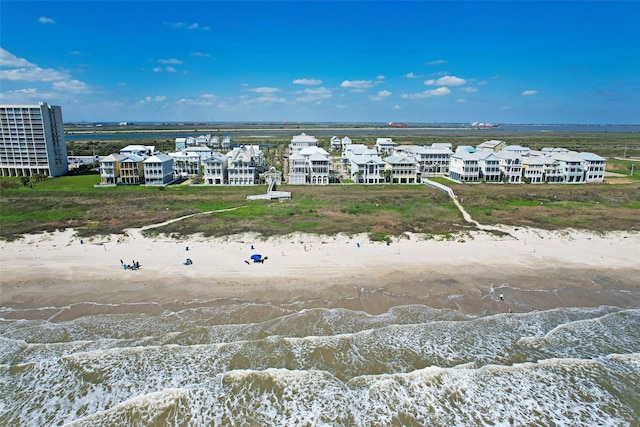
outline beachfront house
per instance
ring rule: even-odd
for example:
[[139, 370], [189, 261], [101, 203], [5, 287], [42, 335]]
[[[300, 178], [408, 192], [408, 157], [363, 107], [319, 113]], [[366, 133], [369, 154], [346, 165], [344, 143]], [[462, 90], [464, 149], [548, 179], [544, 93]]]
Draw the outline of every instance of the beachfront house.
[[203, 161], [204, 169], [204, 181], [205, 185], [222, 185], [227, 183], [227, 173], [228, 157], [217, 153]]
[[351, 157], [350, 162], [350, 172], [351, 178], [355, 183], [374, 184], [385, 183], [385, 175], [386, 163], [382, 158], [376, 155], [356, 155]]
[[330, 154], [320, 147], [314, 146], [309, 146], [302, 148], [291, 154], [289, 158], [289, 184], [301, 184], [324, 185], [329, 184], [330, 176]]
[[144, 181], [145, 185], [166, 185], [173, 181], [174, 177], [173, 167], [174, 159], [172, 156], [162, 153], [158, 153], [148, 158], [143, 161], [144, 175]]
[[498, 182], [501, 180], [500, 163], [500, 159], [495, 155], [493, 151], [487, 151], [478, 151], [472, 154], [478, 159], [479, 177], [483, 182]]
[[330, 140], [330, 151], [341, 151], [342, 146], [340, 138], [336, 137], [338, 136], [333, 136]]
[[184, 178], [198, 175], [200, 171], [201, 160], [199, 155], [192, 152], [187, 152], [186, 150], [168, 154], [174, 159], [173, 166], [174, 174], [175, 176]]
[[577, 156], [585, 161], [585, 182], [604, 182], [604, 174], [606, 166], [606, 159], [597, 155], [593, 153], [585, 152], [581, 152], [576, 154]]
[[390, 183], [403, 184], [412, 184], [417, 182], [418, 169], [418, 165], [415, 159], [412, 157], [404, 155], [393, 155], [385, 158], [385, 175], [388, 174]]
[[187, 153], [193, 153], [199, 156], [201, 161], [205, 160], [210, 157], [213, 153], [213, 151], [210, 147], [204, 146], [199, 146], [195, 145], [197, 146], [193, 146], [187, 147], [184, 151]]
[[100, 186], [106, 186], [117, 185], [120, 181], [121, 161], [127, 157], [125, 154], [114, 153], [116, 154], [111, 154], [100, 159], [99, 164], [99, 170], [101, 179]]
[[522, 183], [522, 154], [516, 151], [509, 151], [505, 149], [495, 154], [500, 160], [500, 165], [503, 181], [506, 183]]
[[229, 185], [255, 185], [259, 173], [264, 170], [264, 158], [263, 153], [259, 150], [258, 146], [253, 145], [243, 146], [232, 149], [226, 156], [228, 157], [227, 176]]
[[195, 144], [195, 138], [191, 137], [179, 137], [175, 138], [175, 149], [176, 151], [180, 151], [186, 149], [186, 148]]
[[560, 163], [560, 167], [563, 172], [563, 183], [580, 183], [585, 182], [586, 165], [586, 161], [574, 154], [568, 153], [553, 153], [552, 157]]
[[478, 182], [480, 178], [480, 168], [478, 158], [475, 154], [475, 149], [471, 153], [465, 149], [459, 149], [451, 156], [451, 160], [449, 172], [449, 177], [453, 180], [461, 182]]
[[523, 181], [526, 183], [536, 184], [545, 182], [545, 159], [541, 156], [532, 156], [527, 158], [523, 158], [522, 161]]
[[144, 182], [144, 166], [143, 164], [144, 158], [135, 154], [126, 154], [125, 157], [120, 160], [120, 183], [126, 185], [139, 185]]
[[158, 153], [155, 146], [137, 145], [128, 145], [120, 150], [120, 154], [133, 154], [140, 157], [146, 158]]
[[346, 145], [352, 144], [352, 140], [347, 136], [341, 138], [341, 150], [344, 151]]
[[306, 133], [302, 133], [299, 135], [294, 135], [289, 146], [289, 155], [299, 151], [304, 148], [315, 146], [318, 146], [318, 140], [313, 136], [307, 135]]
[[392, 138], [377, 138], [375, 147], [378, 153], [382, 156], [387, 155], [391, 155], [395, 149], [398, 144], [392, 141]]
[[482, 143], [476, 146], [477, 150], [480, 151], [485, 151], [492, 152], [496, 153], [507, 147], [507, 143], [503, 141], [495, 140], [490, 140]]
[[290, 155], [288, 160], [289, 168], [289, 174], [288, 178], [289, 184], [306, 184], [307, 174], [306, 158], [297, 151]]

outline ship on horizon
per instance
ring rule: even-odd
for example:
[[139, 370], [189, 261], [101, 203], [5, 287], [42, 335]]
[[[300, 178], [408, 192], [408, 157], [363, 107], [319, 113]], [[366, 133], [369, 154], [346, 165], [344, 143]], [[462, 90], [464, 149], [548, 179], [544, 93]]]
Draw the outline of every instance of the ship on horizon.
[[473, 122], [469, 125], [474, 129], [488, 129], [497, 128], [501, 125], [497, 124], [489, 123], [475, 122]]
[[387, 126], [392, 127], [408, 127], [407, 123], [393, 122], [389, 122], [388, 121]]

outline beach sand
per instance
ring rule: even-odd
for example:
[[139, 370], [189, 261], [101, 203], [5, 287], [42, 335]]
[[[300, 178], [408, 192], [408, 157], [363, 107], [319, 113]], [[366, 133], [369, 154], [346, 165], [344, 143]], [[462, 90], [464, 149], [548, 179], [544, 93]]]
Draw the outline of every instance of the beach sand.
[[[144, 238], [138, 229], [128, 230], [127, 234], [83, 239], [76, 237], [73, 230], [28, 236], [16, 241], [0, 243], [0, 305], [4, 307], [30, 308], [88, 303], [118, 304], [194, 302], [220, 299], [299, 304], [301, 308], [322, 307], [340, 307], [380, 314], [397, 305], [419, 304], [480, 314], [540, 310], [559, 307], [593, 307], [602, 305], [640, 307], [640, 234], [627, 232], [600, 234], [569, 230], [553, 232], [527, 228], [500, 227], [507, 234], [501, 235], [479, 231], [455, 236], [450, 239], [407, 234], [389, 243], [368, 241], [367, 236], [341, 236], [292, 235], [266, 239], [250, 235], [211, 238], [193, 237], [181, 240], [162, 237]], [[250, 262], [252, 253], [268, 257], [264, 263]], [[140, 263], [140, 270], [124, 270], [123, 264]], [[188, 257], [194, 262], [191, 266], [183, 264]], [[83, 309], [77, 309], [74, 316], [83, 315]]]

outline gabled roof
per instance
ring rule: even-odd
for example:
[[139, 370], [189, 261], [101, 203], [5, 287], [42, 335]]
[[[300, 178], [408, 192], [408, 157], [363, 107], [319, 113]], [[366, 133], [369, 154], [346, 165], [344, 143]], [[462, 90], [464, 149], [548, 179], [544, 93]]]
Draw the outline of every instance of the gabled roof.
[[139, 163], [143, 161], [144, 159], [144, 157], [136, 155], [137, 154], [125, 154], [125, 158], [121, 159], [120, 161], [121, 163], [126, 162], [130, 162]]
[[113, 153], [103, 158], [99, 161], [101, 162], [105, 161], [108, 162], [119, 162], [128, 157], [128, 156], [123, 154], [117, 153]]
[[382, 158], [376, 155], [377, 156], [353, 156], [351, 159], [351, 163], [353, 163], [359, 165], [375, 164], [379, 165], [384, 166], [385, 162]]
[[174, 160], [172, 156], [163, 153], [159, 153], [144, 160], [143, 163], [156, 163], [160, 162], [161, 163], [169, 162], [173, 162]]
[[402, 155], [391, 155], [393, 156], [385, 157], [384, 161], [391, 164], [397, 164], [404, 163], [415, 164], [417, 163], [415, 159], [411, 157]]
[[327, 151], [320, 147], [314, 146], [309, 146], [311, 147], [306, 147], [299, 150], [300, 154], [306, 157], [310, 156], [314, 154], [320, 154], [324, 156], [329, 157], [329, 153]]
[[319, 152], [317, 152], [310, 154], [308, 157], [309, 160], [314, 161], [323, 161], [327, 162], [329, 161], [329, 157], [324, 155], [323, 154]]
[[596, 161], [601, 162], [606, 160], [606, 159], [593, 153], [587, 152], [581, 152], [577, 153], [577, 156], [587, 161], [592, 161], [590, 162]]

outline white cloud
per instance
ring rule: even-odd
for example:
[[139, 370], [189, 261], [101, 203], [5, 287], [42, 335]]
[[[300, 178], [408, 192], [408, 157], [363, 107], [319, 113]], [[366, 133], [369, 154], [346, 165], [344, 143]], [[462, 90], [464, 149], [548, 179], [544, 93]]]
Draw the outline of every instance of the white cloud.
[[322, 80], [311, 78], [304, 78], [302, 79], [297, 79], [293, 80], [293, 84], [302, 85], [317, 85], [322, 84]]
[[150, 104], [154, 102], [162, 102], [166, 100], [166, 97], [162, 95], [158, 95], [154, 96], [147, 96], [143, 99], [139, 101], [138, 100], [138, 104]]
[[167, 72], [171, 72], [172, 73], [176, 71], [176, 69], [177, 68], [168, 66], [165, 68]]
[[214, 106], [218, 98], [215, 94], [204, 93], [194, 98], [183, 98], [176, 102], [178, 105], [195, 106]]
[[182, 29], [193, 30], [201, 30], [206, 31], [210, 30], [210, 26], [200, 26], [200, 24], [196, 23], [191, 23], [191, 24], [183, 22], [176, 22], [178, 23], [174, 23], [170, 24], [172, 28]]
[[175, 58], [171, 58], [169, 59], [159, 59], [158, 62], [162, 64], [181, 64], [184, 62], [180, 60]]
[[473, 93], [478, 92], [478, 89], [473, 87], [467, 87], [460, 89], [461, 90], [468, 93]]
[[257, 87], [259, 88], [246, 89], [249, 91], [259, 93], [273, 93], [278, 92], [281, 90], [279, 88], [271, 87]]
[[391, 95], [393, 93], [392, 92], [385, 90], [381, 90], [383, 91], [380, 91], [375, 95], [370, 96], [369, 99], [377, 101], [381, 100]]
[[412, 79], [420, 78], [421, 76], [416, 74], [412, 72], [409, 72], [403, 77], [407, 78]]
[[52, 24], [56, 22], [51, 18], [46, 17], [42, 16], [38, 18], [38, 21], [43, 24]]
[[526, 91], [522, 92], [522, 95], [526, 96], [530, 96], [538, 94], [536, 90], [524, 90]]
[[211, 57], [211, 55], [206, 53], [200, 52], [193, 52], [189, 53], [190, 56], [199, 57]]
[[85, 83], [78, 80], [73, 79], [66, 81], [57, 81], [53, 83], [53, 89], [57, 90], [74, 93], [87, 93], [91, 92], [90, 86]]
[[429, 90], [414, 94], [403, 94], [402, 97], [408, 99], [420, 99], [433, 97], [449, 95], [452, 91], [446, 87], [440, 87], [440, 88]]
[[455, 76], [446, 75], [435, 80], [431, 79], [424, 82], [425, 85], [450, 86], [460, 86], [466, 84], [466, 80]]
[[385, 78], [385, 76], [383, 75], [379, 75], [375, 78], [378, 80], [384, 80]]
[[307, 88], [302, 91], [296, 93], [301, 94], [295, 100], [302, 102], [313, 102], [325, 99], [331, 98], [333, 95], [332, 91], [323, 87], [318, 88]]
[[446, 60], [438, 59], [440, 60], [435, 60], [427, 62], [428, 65], [439, 65], [443, 64], [447, 62]]
[[162, 70], [162, 68], [160, 67], [157, 67], [153, 68], [153, 71], [156, 72], [161, 72]]
[[393, 110], [399, 110], [401, 109], [400, 105], [397, 105], [397, 104], [393, 106], [392, 109]]
[[15, 55], [0, 47], [0, 67], [25, 68], [30, 67], [34, 67], [36, 66], [25, 59], [16, 57]]
[[352, 89], [350, 90], [354, 91], [362, 91], [371, 87], [374, 85], [374, 82], [370, 80], [346, 80], [341, 83], [340, 87]]

